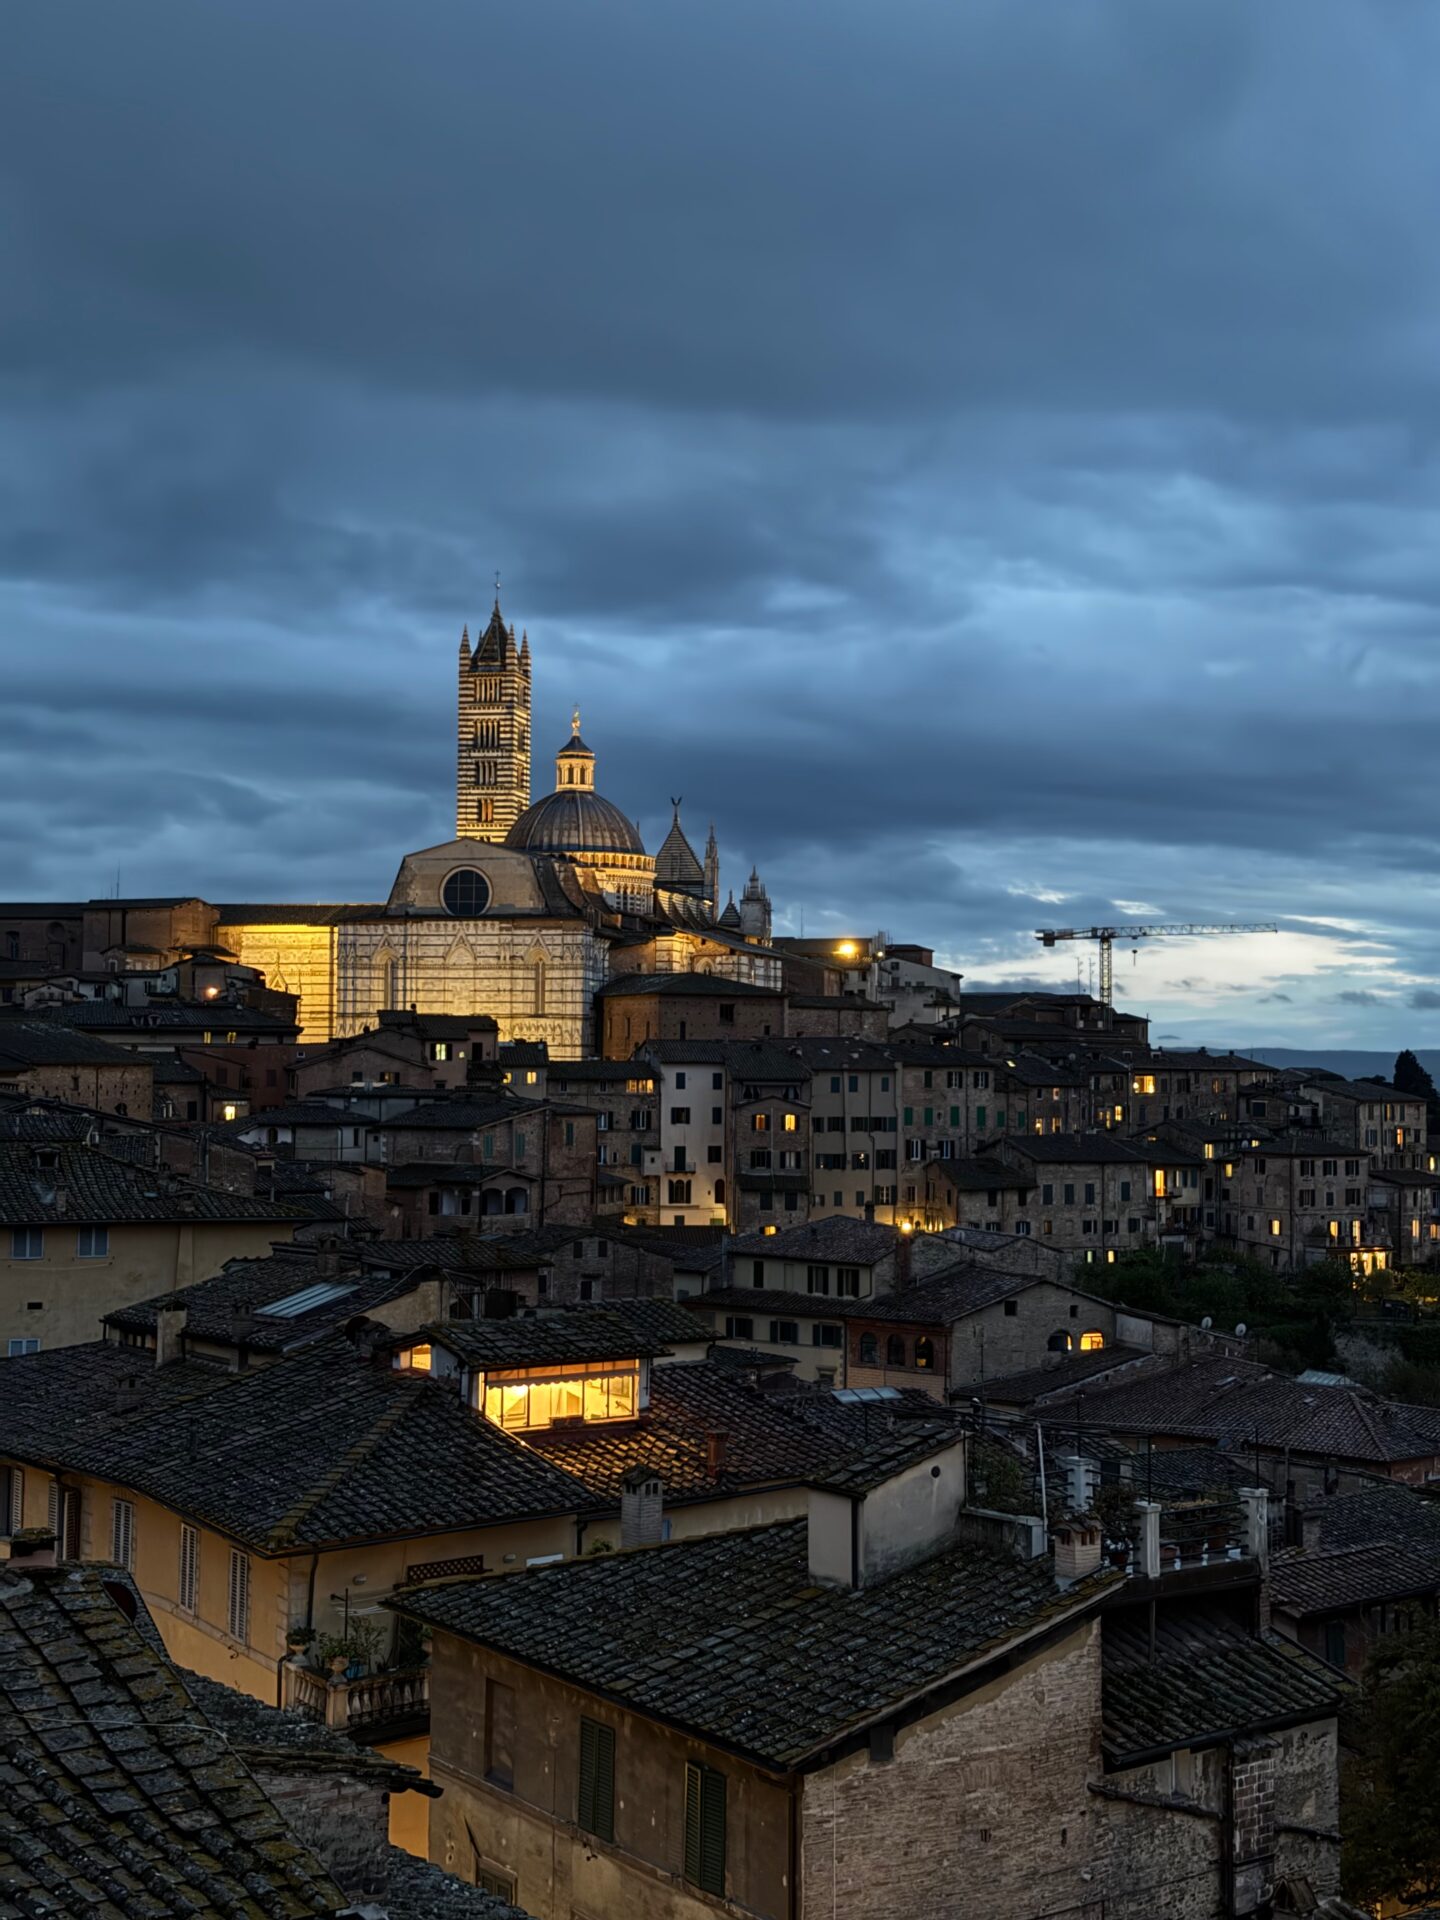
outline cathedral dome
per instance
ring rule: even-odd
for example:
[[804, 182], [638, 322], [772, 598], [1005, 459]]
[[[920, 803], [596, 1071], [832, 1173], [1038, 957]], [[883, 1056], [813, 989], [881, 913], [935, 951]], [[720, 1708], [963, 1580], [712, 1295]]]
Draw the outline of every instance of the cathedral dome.
[[590, 788], [558, 789], [526, 809], [506, 835], [505, 846], [534, 853], [611, 853], [643, 855], [645, 851], [637, 829], [615, 805]]
[[572, 736], [556, 756], [556, 789], [522, 813], [506, 836], [506, 846], [534, 853], [645, 856], [645, 851], [635, 825], [613, 804], [594, 791], [595, 756], [580, 736], [580, 716], [577, 708], [572, 718]]

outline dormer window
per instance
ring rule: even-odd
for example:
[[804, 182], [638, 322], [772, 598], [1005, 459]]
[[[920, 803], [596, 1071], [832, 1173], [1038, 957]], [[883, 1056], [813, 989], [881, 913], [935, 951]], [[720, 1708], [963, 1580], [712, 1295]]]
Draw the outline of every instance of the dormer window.
[[493, 1423], [509, 1431], [537, 1430], [561, 1425], [612, 1422], [636, 1419], [641, 1405], [641, 1368], [638, 1360], [588, 1363], [561, 1368], [528, 1368], [491, 1370], [478, 1377], [476, 1391], [481, 1411]]

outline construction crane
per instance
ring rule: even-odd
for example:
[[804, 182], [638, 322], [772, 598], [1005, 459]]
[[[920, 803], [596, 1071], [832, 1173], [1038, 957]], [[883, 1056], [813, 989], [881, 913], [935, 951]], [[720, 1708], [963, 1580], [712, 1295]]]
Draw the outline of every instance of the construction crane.
[[1159, 937], [1184, 937], [1244, 933], [1276, 933], [1279, 927], [1272, 923], [1178, 923], [1104, 926], [1095, 926], [1085, 929], [1070, 928], [1037, 930], [1036, 936], [1048, 949], [1063, 941], [1092, 940], [1099, 944], [1100, 965], [1099, 998], [1106, 1007], [1113, 1006], [1113, 944], [1116, 940], [1129, 941]]

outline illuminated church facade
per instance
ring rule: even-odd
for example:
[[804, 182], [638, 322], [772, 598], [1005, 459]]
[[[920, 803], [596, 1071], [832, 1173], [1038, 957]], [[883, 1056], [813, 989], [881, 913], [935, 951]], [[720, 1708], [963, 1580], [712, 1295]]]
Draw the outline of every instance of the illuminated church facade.
[[647, 854], [638, 825], [596, 789], [596, 756], [581, 736], [579, 712], [555, 757], [554, 789], [531, 799], [531, 647], [502, 617], [498, 599], [488, 624], [472, 646], [467, 627], [458, 650], [456, 837], [405, 857], [385, 902], [337, 905], [244, 903], [215, 905], [208, 939], [264, 973], [270, 986], [299, 995], [299, 1015], [307, 1042], [349, 1034], [374, 1024], [380, 1010], [414, 1006], [431, 1013], [492, 1014], [504, 1039], [544, 1040], [555, 1058], [576, 1058], [592, 1050], [595, 994], [610, 976], [621, 973], [707, 971], [769, 987], [780, 985], [780, 961], [770, 948], [770, 901], [754, 871], [739, 903], [720, 904], [720, 862], [713, 827], [702, 859], [684, 833], [676, 800], [668, 833], [657, 855]]

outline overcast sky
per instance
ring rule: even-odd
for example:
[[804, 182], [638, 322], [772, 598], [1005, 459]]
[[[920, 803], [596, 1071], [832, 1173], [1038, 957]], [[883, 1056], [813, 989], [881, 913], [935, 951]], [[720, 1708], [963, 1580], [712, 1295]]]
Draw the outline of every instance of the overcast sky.
[[1119, 951], [1119, 991], [1190, 1040], [1388, 1045], [1440, 1042], [1435, 751], [1440, 712], [1440, 247], [1440, 9], [1403, 0], [827, 0], [606, 0], [138, 0], [57, 1], [11, 12], [0, 29], [0, 556], [0, 896], [194, 892], [216, 899], [383, 899], [401, 854], [452, 833], [454, 659], [461, 623], [488, 617], [493, 576], [536, 652], [536, 793], [578, 702], [603, 789], [660, 840], [676, 793], [697, 845], [714, 816], [728, 886], [758, 862], [786, 930], [876, 930], [933, 945], [973, 982], [1073, 978], [1089, 947], [1038, 952], [1033, 929], [1117, 919], [1278, 921], [1283, 932]]

